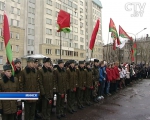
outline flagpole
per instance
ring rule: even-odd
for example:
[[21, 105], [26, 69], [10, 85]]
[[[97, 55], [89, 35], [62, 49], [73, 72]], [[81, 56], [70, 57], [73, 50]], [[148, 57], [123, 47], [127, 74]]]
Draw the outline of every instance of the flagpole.
[[109, 30], [108, 32], [108, 36], [107, 45], [106, 58], [107, 63], [108, 61], [108, 48], [109, 44], [108, 46], [109, 38]]
[[93, 48], [91, 52], [90, 63], [91, 61], [92, 56], [93, 58]]
[[60, 33], [60, 60], [61, 58], [61, 48], [62, 50], [61, 41], [61, 30]]

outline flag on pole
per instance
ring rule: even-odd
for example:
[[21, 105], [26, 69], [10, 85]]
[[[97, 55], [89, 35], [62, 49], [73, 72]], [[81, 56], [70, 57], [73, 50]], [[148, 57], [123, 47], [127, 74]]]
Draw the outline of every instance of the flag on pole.
[[95, 26], [94, 30], [93, 30], [90, 42], [89, 47], [92, 51], [93, 50], [96, 38], [97, 34], [99, 28], [100, 20], [98, 19]]
[[119, 36], [123, 38], [128, 38], [129, 40], [133, 40], [132, 37], [129, 36], [123, 29], [119, 24]]
[[131, 57], [132, 63], [134, 61], [136, 54], [137, 51], [136, 50], [137, 46], [136, 43], [134, 43], [131, 50]]
[[12, 69], [12, 73], [14, 76], [14, 73], [15, 69], [12, 55], [12, 51], [10, 41], [10, 34], [9, 27], [8, 18], [6, 14], [7, 13], [4, 13], [3, 24], [3, 35], [5, 46], [6, 51], [7, 61], [10, 65], [11, 63]]
[[57, 21], [58, 26], [59, 30], [58, 28], [57, 32], [61, 32], [62, 31], [66, 33], [69, 33], [70, 31], [70, 14], [65, 11], [61, 10], [60, 10], [58, 14]]
[[110, 18], [109, 28], [109, 32], [111, 32], [111, 37], [113, 40], [113, 50], [117, 49], [116, 48], [116, 43], [118, 45], [122, 44], [121, 43], [119, 39], [118, 33], [117, 32], [116, 27], [112, 19]]

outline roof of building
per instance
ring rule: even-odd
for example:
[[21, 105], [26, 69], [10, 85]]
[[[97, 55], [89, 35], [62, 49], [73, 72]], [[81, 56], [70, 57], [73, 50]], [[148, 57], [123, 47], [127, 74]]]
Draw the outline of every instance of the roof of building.
[[99, 6], [101, 9], [102, 7], [102, 5], [100, 0], [93, 0], [93, 2]]

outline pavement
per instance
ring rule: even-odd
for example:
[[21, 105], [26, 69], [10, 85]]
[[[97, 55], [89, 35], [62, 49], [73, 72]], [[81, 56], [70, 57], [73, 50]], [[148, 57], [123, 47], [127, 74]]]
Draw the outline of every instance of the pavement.
[[[120, 90], [119, 92], [108, 97], [105, 97], [105, 99], [91, 106], [88, 106], [82, 110], [78, 110], [76, 113], [72, 114], [67, 113], [66, 117], [61, 119], [62, 120], [150, 120], [150, 79], [145, 79], [135, 83], [132, 85]], [[50, 120], [57, 120], [56, 115], [57, 114], [52, 114], [52, 119]]]

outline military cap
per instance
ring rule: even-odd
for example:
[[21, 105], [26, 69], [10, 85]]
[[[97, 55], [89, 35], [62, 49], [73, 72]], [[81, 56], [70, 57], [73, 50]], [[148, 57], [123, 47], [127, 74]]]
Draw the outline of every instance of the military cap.
[[28, 57], [27, 60], [27, 62], [34, 62], [36, 60], [34, 58], [30, 57]]
[[51, 62], [51, 58], [47, 57], [49, 58], [44, 57], [43, 59], [43, 63], [50, 62]]
[[78, 63], [75, 63], [75, 66], [78, 66]]
[[64, 67], [68, 67], [70, 64], [70, 62], [68, 61], [66, 61]]
[[39, 62], [38, 67], [41, 67], [43, 65], [40, 63]]
[[58, 64], [64, 63], [62, 59], [59, 59], [58, 62]]
[[75, 61], [73, 60], [69, 60], [69, 64], [75, 63]]
[[86, 62], [86, 66], [90, 65], [90, 62]]
[[99, 62], [99, 60], [98, 59], [94, 59], [94, 62]]
[[14, 60], [14, 64], [16, 64], [20, 62], [21, 64], [21, 60], [17, 58]]
[[84, 64], [84, 61], [79, 61], [79, 64]]
[[8, 70], [12, 70], [12, 68], [10, 64], [5, 64], [4, 66], [3, 64], [3, 69], [4, 71]]
[[38, 59], [34, 59], [34, 61], [35, 63], [39, 61]]

